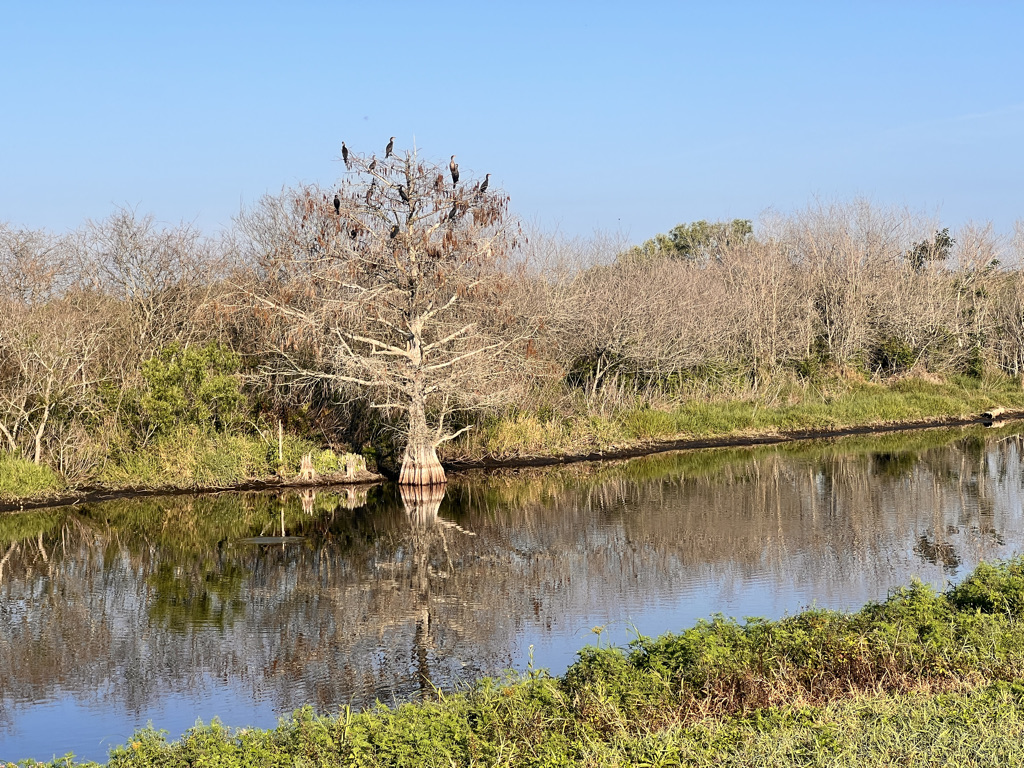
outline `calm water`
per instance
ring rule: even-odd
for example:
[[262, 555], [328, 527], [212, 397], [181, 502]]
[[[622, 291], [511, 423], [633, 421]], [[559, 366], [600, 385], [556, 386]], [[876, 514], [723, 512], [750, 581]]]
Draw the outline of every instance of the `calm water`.
[[342, 705], [403, 701], [433, 683], [447, 687], [528, 664], [531, 644], [534, 664], [561, 673], [579, 648], [594, 641], [625, 643], [634, 635], [682, 629], [713, 613], [776, 617], [809, 605], [854, 609], [916, 576], [941, 586], [960, 578], [980, 560], [1012, 556], [1024, 546], [1022, 438], [1006, 432], [955, 431], [768, 449], [681, 454], [533, 475], [462, 479], [450, 485], [445, 499], [404, 499], [392, 488], [312, 495], [246, 494], [119, 501], [71, 509], [0, 516], [0, 759], [49, 758], [69, 752], [99, 761], [148, 721], [176, 737], [199, 719], [271, 727], [278, 717], [307, 702], [328, 713]]

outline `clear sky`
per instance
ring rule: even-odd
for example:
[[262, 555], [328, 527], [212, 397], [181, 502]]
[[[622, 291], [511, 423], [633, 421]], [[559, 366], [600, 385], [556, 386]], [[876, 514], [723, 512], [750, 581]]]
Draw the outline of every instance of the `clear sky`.
[[1024, 215], [1024, 3], [1014, 2], [568, 2], [173, 2], [50, 2], [4, 2], [0, 16], [0, 220], [18, 226], [68, 229], [127, 204], [166, 222], [189, 221], [212, 233], [229, 224], [241, 206], [300, 181], [332, 183], [340, 172], [340, 141], [357, 151], [380, 152], [392, 134], [399, 149], [416, 144], [433, 160], [457, 153], [463, 172], [492, 173], [492, 185], [505, 187], [519, 216], [572, 235], [615, 230], [637, 242], [686, 220], [757, 217], [768, 208], [786, 212], [819, 198], [847, 200], [859, 195], [937, 215], [948, 225], [990, 220], [1003, 232]]

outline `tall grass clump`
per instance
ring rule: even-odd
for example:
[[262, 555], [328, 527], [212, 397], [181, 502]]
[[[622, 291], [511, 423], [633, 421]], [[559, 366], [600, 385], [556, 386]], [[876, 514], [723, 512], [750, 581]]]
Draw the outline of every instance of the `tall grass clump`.
[[37, 495], [58, 490], [64, 487], [64, 482], [54, 471], [44, 464], [36, 464], [25, 458], [9, 454], [0, 454], [0, 497], [23, 497]]

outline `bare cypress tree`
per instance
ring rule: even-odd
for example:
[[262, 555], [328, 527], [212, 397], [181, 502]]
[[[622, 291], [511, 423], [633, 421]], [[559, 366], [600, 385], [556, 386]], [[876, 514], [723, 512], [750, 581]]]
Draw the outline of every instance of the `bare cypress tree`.
[[356, 386], [366, 393], [374, 407], [405, 412], [406, 444], [400, 476], [402, 485], [427, 486], [446, 481], [435, 449], [466, 429], [447, 430], [447, 420], [453, 411], [484, 405], [508, 384], [517, 363], [507, 353], [519, 341], [505, 296], [508, 259], [520, 230], [507, 214], [508, 198], [499, 191], [482, 192], [467, 179], [454, 186], [446, 182], [444, 165], [422, 161], [414, 150], [372, 160], [349, 150], [348, 171], [335, 192], [307, 186], [264, 201], [239, 223], [258, 260], [258, 279], [249, 291], [263, 320], [277, 329], [272, 336], [280, 372], [310, 384], [328, 382], [339, 391]]

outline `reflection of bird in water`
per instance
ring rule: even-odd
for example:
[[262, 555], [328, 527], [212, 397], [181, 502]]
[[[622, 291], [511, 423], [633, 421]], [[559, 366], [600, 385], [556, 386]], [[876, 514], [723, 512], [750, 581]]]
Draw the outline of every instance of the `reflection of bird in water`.
[[394, 146], [395, 137], [393, 135], [386, 147], [385, 154], [386, 159], [392, 155], [393, 146]]

